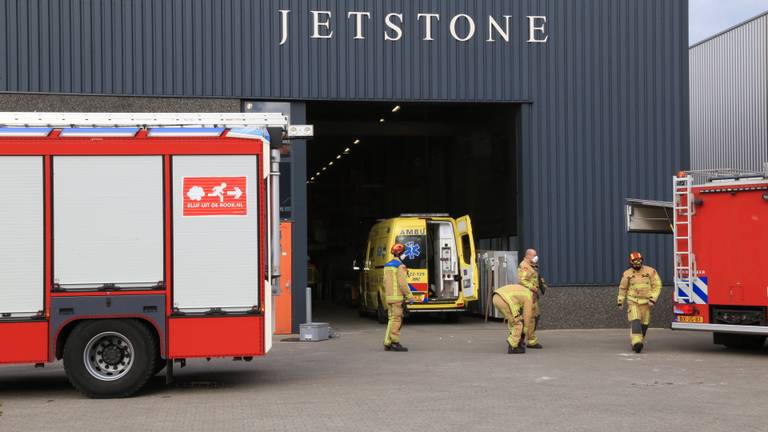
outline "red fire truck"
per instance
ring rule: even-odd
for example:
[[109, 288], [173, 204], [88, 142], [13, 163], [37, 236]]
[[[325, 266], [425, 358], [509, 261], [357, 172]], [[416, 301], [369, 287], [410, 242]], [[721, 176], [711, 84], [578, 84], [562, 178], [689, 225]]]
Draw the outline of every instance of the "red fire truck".
[[164, 367], [170, 380], [174, 362], [183, 364], [189, 358], [232, 357], [247, 360], [266, 354], [272, 346], [272, 287], [279, 272], [279, 233], [275, 210], [277, 183], [270, 180], [278, 165], [270, 162], [270, 133], [280, 139], [288, 127], [286, 116], [274, 114], [176, 114], [0, 113], [0, 188], [4, 193], [0, 211], [0, 364], [43, 364], [63, 359], [67, 377], [76, 388], [89, 397], [121, 397], [133, 394]]
[[673, 202], [665, 203], [628, 200], [627, 224], [630, 231], [651, 232], [669, 232], [673, 233], [674, 257], [674, 316], [671, 329], [713, 332], [715, 343], [734, 348], [762, 348], [768, 334], [768, 182], [768, 176], [764, 173], [728, 169], [680, 172], [673, 180]]

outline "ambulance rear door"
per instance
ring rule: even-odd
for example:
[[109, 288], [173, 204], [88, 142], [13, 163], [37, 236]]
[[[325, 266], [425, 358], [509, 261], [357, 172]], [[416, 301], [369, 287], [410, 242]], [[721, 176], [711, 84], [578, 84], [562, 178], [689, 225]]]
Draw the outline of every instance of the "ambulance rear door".
[[464, 299], [467, 301], [477, 300], [478, 275], [476, 262], [475, 249], [470, 216], [466, 215], [455, 219], [455, 225], [458, 241], [459, 266], [461, 277], [461, 286]]

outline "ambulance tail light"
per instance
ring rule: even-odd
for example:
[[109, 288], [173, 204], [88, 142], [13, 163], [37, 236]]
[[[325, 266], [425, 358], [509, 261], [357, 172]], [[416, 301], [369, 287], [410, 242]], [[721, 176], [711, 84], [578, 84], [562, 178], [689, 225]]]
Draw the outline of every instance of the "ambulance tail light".
[[698, 312], [693, 304], [675, 304], [674, 309], [674, 313], [677, 315], [697, 315]]

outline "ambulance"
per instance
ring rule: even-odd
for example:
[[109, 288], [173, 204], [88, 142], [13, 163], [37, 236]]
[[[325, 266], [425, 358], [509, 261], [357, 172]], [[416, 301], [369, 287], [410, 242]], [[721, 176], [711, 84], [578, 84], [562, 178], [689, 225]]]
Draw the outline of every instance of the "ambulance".
[[466, 311], [467, 303], [477, 299], [478, 275], [471, 221], [469, 215], [454, 219], [445, 214], [405, 214], [398, 217], [380, 221], [371, 228], [361, 264], [355, 263], [355, 269], [361, 271], [359, 287], [359, 308], [361, 315], [375, 313], [380, 322], [386, 322], [387, 316], [383, 283], [384, 265], [394, 258], [389, 251], [394, 243], [402, 243], [406, 248], [404, 263], [408, 268], [408, 285], [417, 301], [406, 309], [411, 313], [449, 313], [448, 317], [459, 317], [451, 314]]

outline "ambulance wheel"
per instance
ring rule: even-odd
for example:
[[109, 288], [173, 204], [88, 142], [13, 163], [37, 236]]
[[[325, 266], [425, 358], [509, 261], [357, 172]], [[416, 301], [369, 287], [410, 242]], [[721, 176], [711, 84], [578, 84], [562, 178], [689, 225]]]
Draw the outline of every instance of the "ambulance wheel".
[[754, 335], [730, 334], [716, 334], [716, 343], [721, 343], [730, 349], [753, 350], [759, 349], [763, 347], [766, 340], [766, 336]]
[[386, 311], [383, 306], [383, 302], [379, 299], [377, 310], [376, 312], [377, 320], [380, 324], [387, 324], [388, 320], [388, 316]]
[[65, 372], [72, 385], [84, 395], [93, 398], [111, 398], [128, 397], [143, 387], [154, 373], [158, 357], [157, 344], [146, 326], [135, 320], [95, 320], [83, 322], [76, 326], [65, 344], [63, 357]]

